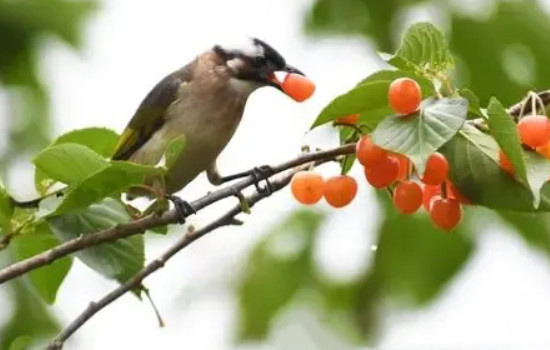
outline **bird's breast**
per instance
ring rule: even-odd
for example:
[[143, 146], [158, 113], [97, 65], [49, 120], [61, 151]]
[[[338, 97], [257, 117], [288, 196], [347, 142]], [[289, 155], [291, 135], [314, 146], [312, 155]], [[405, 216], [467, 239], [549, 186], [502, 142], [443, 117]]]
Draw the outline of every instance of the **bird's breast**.
[[229, 142], [241, 120], [247, 96], [243, 96], [232, 91], [219, 90], [214, 94], [191, 96], [177, 101], [169, 108], [165, 130], [168, 140], [183, 133], [186, 137], [186, 146], [171, 169], [167, 177], [167, 189], [171, 192], [175, 192], [184, 186], [215, 161], [218, 156]]

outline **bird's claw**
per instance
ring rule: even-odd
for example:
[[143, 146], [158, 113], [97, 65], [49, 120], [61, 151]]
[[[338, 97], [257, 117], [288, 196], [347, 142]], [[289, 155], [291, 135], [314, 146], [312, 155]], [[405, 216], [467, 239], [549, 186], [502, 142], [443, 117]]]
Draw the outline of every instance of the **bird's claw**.
[[176, 211], [178, 215], [178, 223], [183, 224], [186, 222], [186, 218], [192, 214], [196, 214], [196, 210], [193, 208], [191, 204], [177, 196], [173, 195], [167, 195], [167, 199], [171, 201], [174, 205]]
[[[265, 166], [255, 167], [249, 172], [253, 179], [255, 188], [261, 194], [265, 194], [267, 197], [273, 193], [273, 189], [272, 185], [269, 180], [269, 177], [273, 175], [274, 173], [273, 169], [267, 165], [263, 165]], [[260, 181], [265, 181], [265, 186], [263, 189], [260, 185]]]

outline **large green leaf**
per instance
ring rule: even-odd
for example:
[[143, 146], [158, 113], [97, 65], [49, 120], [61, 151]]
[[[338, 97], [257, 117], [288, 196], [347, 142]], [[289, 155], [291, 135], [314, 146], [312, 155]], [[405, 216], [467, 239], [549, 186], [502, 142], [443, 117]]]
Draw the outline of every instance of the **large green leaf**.
[[[60, 327], [55, 317], [48, 309], [44, 303], [24, 280], [15, 280], [10, 282], [7, 286], [2, 286], [7, 292], [12, 309], [10, 314], [0, 330], [0, 349], [11, 349], [12, 346], [28, 345], [22, 349], [30, 349], [30, 343], [35, 344], [46, 339], [54, 335], [60, 331]], [[1, 314], [5, 315], [3, 309]]]
[[468, 107], [467, 101], [461, 97], [436, 99], [432, 98], [424, 101], [419, 112], [407, 116], [395, 115], [390, 116], [380, 123], [373, 134], [373, 141], [381, 147], [398, 153], [407, 155], [415, 165], [419, 174], [423, 174], [428, 157], [453, 137], [461, 127], [466, 119]]
[[74, 210], [83, 209], [90, 205], [99, 201], [108, 196], [115, 196], [130, 187], [142, 184], [148, 176], [163, 175], [164, 169], [122, 161], [113, 161], [109, 166], [97, 172], [92, 174], [74, 186], [69, 187], [61, 202], [53, 214], [58, 215], [63, 214]]
[[293, 298], [307, 283], [311, 273], [310, 268], [311, 251], [314, 238], [323, 218], [320, 214], [303, 210], [295, 213], [276, 227], [259, 243], [251, 254], [243, 280], [239, 286], [240, 322], [240, 339], [259, 339], [265, 337], [271, 322], [277, 312]]
[[527, 176], [527, 171], [520, 139], [516, 124], [503, 106], [496, 98], [492, 98], [487, 109], [489, 127], [493, 136], [500, 147], [504, 152], [512, 164], [515, 172], [515, 176], [521, 181], [526, 184], [528, 183]]
[[54, 145], [47, 148], [42, 151], [35, 157], [33, 161], [36, 166], [48, 176], [52, 179], [69, 185], [83, 180], [92, 174], [102, 170], [109, 166], [109, 162], [86, 146], [70, 143], [62, 143], [64, 144]]
[[366, 78], [359, 82], [357, 85], [360, 85], [372, 82], [381, 81], [389, 81], [390, 83], [395, 80], [401, 78], [410, 78], [415, 80], [419, 85], [424, 96], [434, 95], [435, 91], [433, 82], [419, 75], [410, 72], [406, 72], [401, 70], [380, 70], [373, 73]]
[[[453, 182], [464, 195], [475, 203], [494, 209], [506, 211], [534, 211], [533, 204], [533, 197], [530, 190], [500, 168], [498, 158], [499, 147], [494, 139], [469, 125], [465, 125], [459, 133], [440, 150], [448, 158], [450, 166], [450, 177]], [[542, 190], [539, 210], [550, 211], [550, 186], [545, 185]]]
[[381, 114], [376, 114], [376, 119], [381, 118], [388, 114], [390, 110], [388, 106], [388, 90], [391, 80], [381, 80], [362, 84], [357, 86], [348, 92], [334, 99], [330, 104], [326, 106], [317, 118], [312, 126], [312, 128], [325, 124], [334, 120], [339, 117], [351, 114], [362, 113], [367, 114], [371, 111], [376, 111], [384, 109], [388, 112]]
[[[106, 128], [86, 128], [69, 132], [58, 137], [51, 145], [57, 145], [67, 143], [79, 144], [87, 147], [98, 154], [104, 157], [110, 157], [112, 154], [119, 136], [116, 132]], [[41, 195], [47, 194], [48, 189], [56, 182], [43, 171], [39, 168], [35, 168], [35, 186]]]
[[436, 77], [446, 73], [450, 69], [454, 67], [454, 60], [448, 48], [447, 42], [444, 36], [435, 26], [430, 23], [418, 23], [409, 27], [402, 38], [400, 46], [395, 55], [392, 56], [386, 61], [399, 69], [429, 77]]
[[[57, 292], [63, 281], [69, 271], [72, 264], [72, 257], [66, 257], [55, 261], [51, 264], [32, 271], [28, 275], [32, 283], [41, 297], [49, 304], [54, 304]], [[41, 223], [32, 230], [26, 231], [14, 240], [16, 259], [22, 260], [36, 255], [59, 245], [59, 241], [52, 233], [47, 223]]]
[[89, 128], [79, 129], [71, 131], [60, 136], [51, 145], [56, 145], [68, 143], [78, 144], [86, 147], [98, 154], [106, 158], [110, 157], [113, 153], [119, 136], [116, 132], [107, 128], [91, 127]]
[[[88, 248], [76, 254], [84, 263], [107, 278], [115, 279], [122, 283], [139, 271], [144, 265], [144, 244], [142, 235], [135, 235], [127, 238]], [[129, 222], [131, 219], [125, 210], [124, 205], [114, 199], [106, 198], [102, 202], [92, 205], [82, 212], [66, 214], [50, 220], [50, 225], [55, 235], [62, 241], [66, 241], [104, 229]]]
[[388, 103], [388, 92], [389, 86], [395, 79], [406, 77], [415, 79], [421, 87], [424, 96], [430, 96], [434, 94], [434, 87], [431, 81], [414, 74], [397, 70], [382, 70], [372, 74], [360, 82], [351, 90], [335, 99], [328, 105], [323, 110], [317, 118], [312, 126], [312, 128], [331, 122], [339, 117], [351, 114], [361, 113], [360, 124], [365, 124], [373, 128], [384, 118], [391, 113]]

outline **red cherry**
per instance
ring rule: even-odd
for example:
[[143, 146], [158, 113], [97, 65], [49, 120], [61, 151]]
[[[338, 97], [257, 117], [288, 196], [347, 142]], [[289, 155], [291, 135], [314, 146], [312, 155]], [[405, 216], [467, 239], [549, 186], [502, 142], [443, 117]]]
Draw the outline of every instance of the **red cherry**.
[[411, 214], [415, 212], [419, 209], [422, 204], [423, 199], [423, 195], [421, 187], [416, 183], [407, 179], [406, 181], [399, 182], [395, 188], [393, 199], [396, 207], [399, 211], [405, 214]]
[[430, 185], [438, 185], [442, 183], [446, 179], [448, 172], [449, 165], [445, 157], [440, 153], [436, 152], [431, 155], [428, 159], [426, 164], [426, 168], [423, 176], [421, 180], [424, 183]]
[[540, 115], [533, 115], [524, 117], [520, 120], [517, 126], [520, 136], [522, 143], [532, 148], [540, 147], [546, 145], [550, 140], [550, 120], [546, 116]]
[[451, 198], [443, 198], [440, 196], [435, 196], [432, 200], [430, 207], [430, 216], [435, 225], [439, 228], [448, 231], [452, 230], [458, 224], [461, 219], [462, 215], [462, 210], [460, 202], [458, 200]]
[[295, 174], [292, 179], [291, 186], [291, 191], [296, 200], [301, 203], [307, 205], [311, 205], [316, 203], [322, 198], [324, 190], [324, 183], [323, 179], [320, 175], [310, 171], [302, 171]]
[[380, 161], [371, 166], [366, 166], [364, 170], [368, 182], [373, 186], [377, 188], [383, 188], [388, 186], [392, 184], [397, 178], [399, 171], [399, 162], [395, 157], [391, 156], [387, 156]]
[[306, 77], [298, 74], [289, 73], [291, 74], [287, 74], [281, 86], [282, 90], [290, 97], [298, 102], [302, 102], [306, 100], [312, 96], [315, 90], [315, 84], [310, 80]]
[[357, 183], [354, 178], [346, 175], [339, 175], [341, 176], [336, 176], [329, 179], [325, 182], [324, 196], [326, 201], [332, 206], [338, 208], [343, 207], [349, 204], [355, 197], [357, 193]]
[[357, 143], [356, 148], [356, 155], [359, 163], [365, 166], [371, 166], [384, 159], [388, 157], [388, 152], [373, 143], [370, 136], [362, 136]]
[[415, 80], [408, 78], [400, 78], [393, 81], [390, 85], [388, 93], [388, 98], [390, 106], [398, 113], [406, 115], [415, 112], [420, 105], [422, 98], [421, 88]]

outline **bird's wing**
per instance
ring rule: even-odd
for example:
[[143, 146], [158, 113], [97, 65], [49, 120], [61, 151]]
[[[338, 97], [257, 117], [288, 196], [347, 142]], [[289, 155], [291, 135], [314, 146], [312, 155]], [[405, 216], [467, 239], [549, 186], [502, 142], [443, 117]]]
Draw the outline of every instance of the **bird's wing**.
[[134, 152], [149, 140], [153, 133], [157, 131], [166, 121], [165, 113], [167, 109], [179, 96], [179, 91], [185, 84], [191, 80], [191, 68], [189, 65], [167, 76], [154, 87], [145, 98], [134, 115], [118, 140], [112, 159], [115, 160], [126, 160], [130, 158]]

